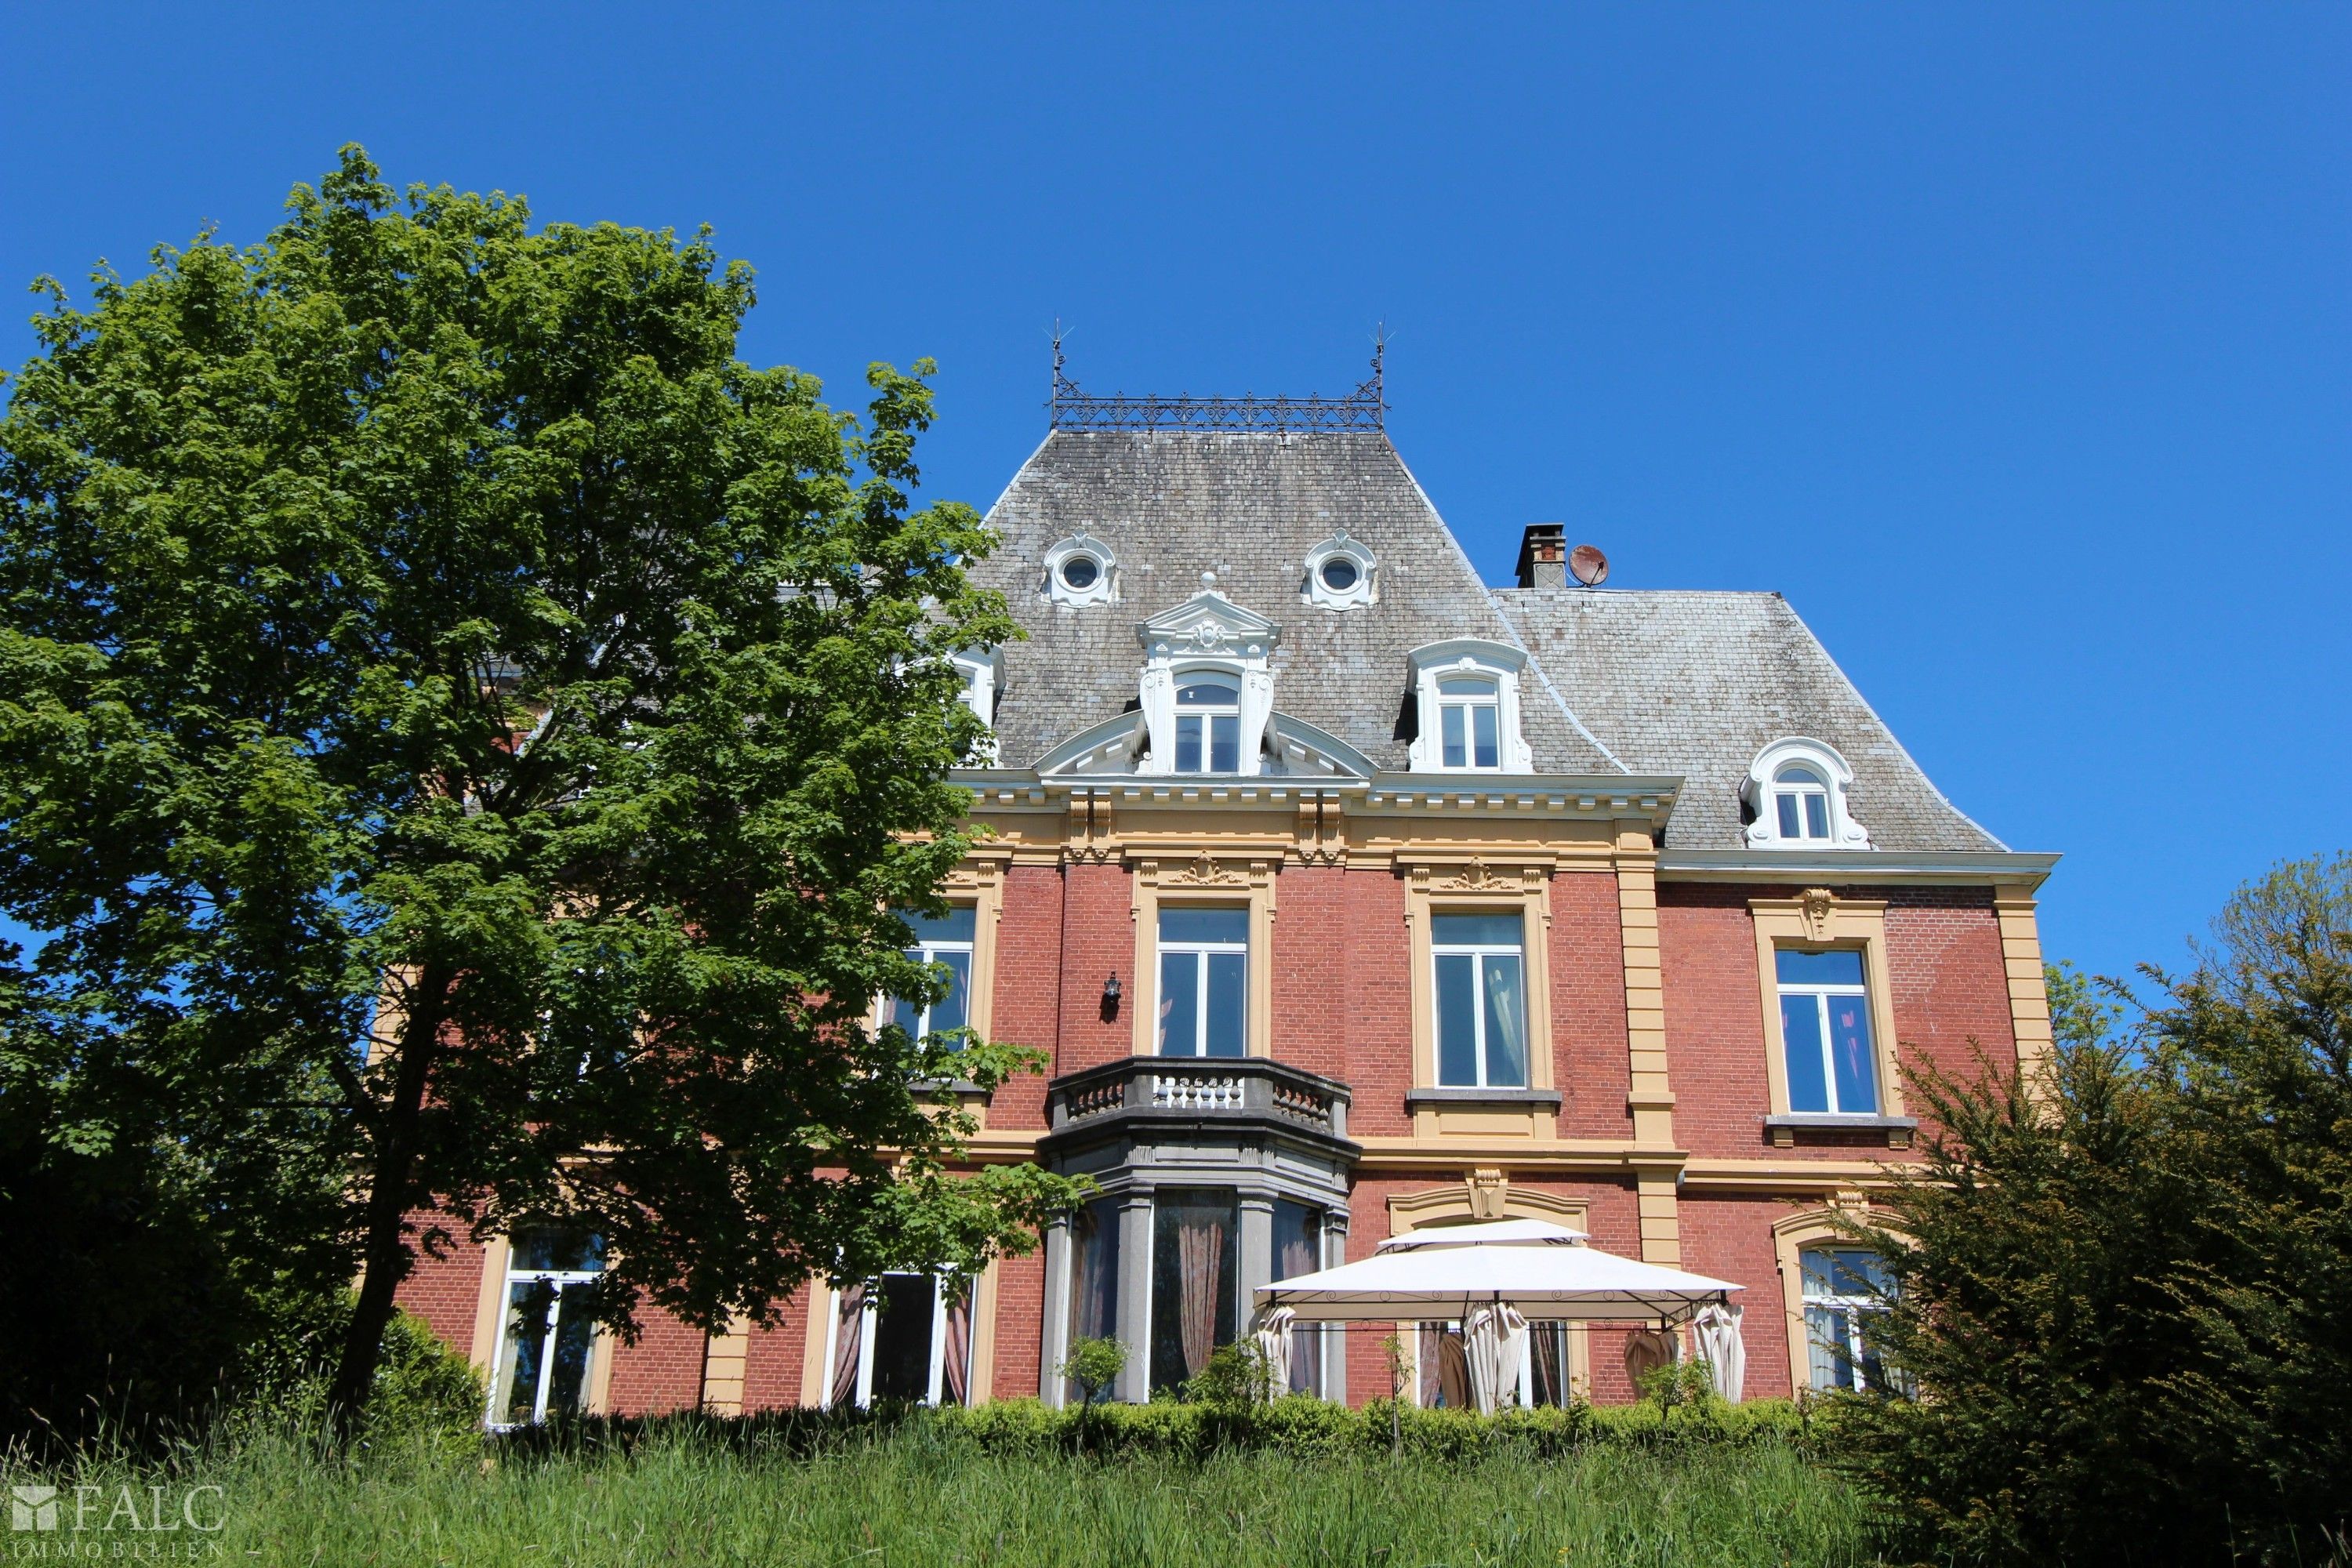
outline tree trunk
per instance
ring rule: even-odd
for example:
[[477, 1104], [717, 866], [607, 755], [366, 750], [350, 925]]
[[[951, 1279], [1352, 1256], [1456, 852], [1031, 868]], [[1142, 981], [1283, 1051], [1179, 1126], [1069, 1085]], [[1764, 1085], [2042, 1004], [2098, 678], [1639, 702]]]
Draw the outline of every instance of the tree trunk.
[[439, 965], [429, 965], [418, 975], [400, 1041], [401, 1058], [375, 1142], [373, 1180], [366, 1205], [362, 1252], [362, 1279], [329, 1396], [329, 1420], [339, 1441], [352, 1436], [363, 1418], [381, 1356], [383, 1335], [394, 1316], [395, 1292], [411, 1262], [402, 1226], [415, 1193], [417, 1133], [454, 976]]

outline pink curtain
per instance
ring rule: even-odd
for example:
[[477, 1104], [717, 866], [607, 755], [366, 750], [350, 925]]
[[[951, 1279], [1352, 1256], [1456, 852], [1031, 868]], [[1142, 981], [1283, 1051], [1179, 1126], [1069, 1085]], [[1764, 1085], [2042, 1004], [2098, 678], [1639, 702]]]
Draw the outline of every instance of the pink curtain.
[[1418, 1373], [1420, 1404], [1425, 1408], [1442, 1406], [1456, 1409], [1474, 1407], [1466, 1352], [1459, 1331], [1442, 1323], [1422, 1323], [1418, 1340]]
[[856, 1396], [866, 1289], [861, 1283], [851, 1285], [837, 1293], [837, 1323], [832, 1374], [826, 1403], [829, 1406], [854, 1404]]
[[1225, 1225], [1206, 1215], [1187, 1215], [1181, 1221], [1176, 1238], [1181, 1273], [1181, 1343], [1188, 1375], [1196, 1375], [1204, 1369], [1213, 1349], [1222, 1280], [1221, 1276]]
[[966, 1288], [948, 1299], [944, 1314], [946, 1341], [942, 1348], [942, 1380], [941, 1403], [952, 1405], [969, 1404], [970, 1358], [971, 1327], [970, 1289]]

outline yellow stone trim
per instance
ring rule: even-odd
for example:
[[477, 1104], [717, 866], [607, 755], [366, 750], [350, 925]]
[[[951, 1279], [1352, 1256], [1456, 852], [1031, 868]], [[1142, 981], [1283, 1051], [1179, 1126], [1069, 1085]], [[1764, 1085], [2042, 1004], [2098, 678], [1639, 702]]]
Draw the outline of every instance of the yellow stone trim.
[[2028, 892], [1997, 891], [1993, 901], [2000, 930], [2018, 1063], [2030, 1089], [2039, 1092], [2045, 1088], [2041, 1079], [2055, 1047], [2034, 900]]
[[1791, 1394], [1810, 1388], [1810, 1340], [1803, 1315], [1801, 1252], [1808, 1246], [1843, 1239], [1835, 1221], [1840, 1213], [1866, 1218], [1870, 1207], [1865, 1194], [1846, 1189], [1832, 1195], [1826, 1206], [1785, 1217], [1772, 1225], [1777, 1269], [1781, 1288], [1784, 1324], [1787, 1339]]
[[1748, 901], [1754, 928], [1770, 1107], [1773, 1114], [1790, 1113], [1775, 956], [1778, 947], [1840, 947], [1862, 951], [1877, 1068], [1881, 1115], [1898, 1116], [1905, 1114], [1885, 928], [1885, 901], [1841, 899], [1816, 888], [1790, 900], [1755, 900]]
[[706, 1338], [701, 1394], [701, 1408], [711, 1415], [733, 1416], [742, 1414], [751, 1325], [748, 1319], [739, 1316], [730, 1321], [727, 1331]]

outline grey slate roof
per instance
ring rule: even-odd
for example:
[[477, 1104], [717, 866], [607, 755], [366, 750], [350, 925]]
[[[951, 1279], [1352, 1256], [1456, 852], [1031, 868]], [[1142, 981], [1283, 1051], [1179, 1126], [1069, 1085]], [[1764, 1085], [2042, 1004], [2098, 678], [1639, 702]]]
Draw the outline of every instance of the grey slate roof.
[[[1203, 569], [1232, 601], [1273, 618], [1282, 628], [1272, 661], [1275, 709], [1330, 732], [1389, 770], [1406, 766], [1406, 742], [1397, 737], [1412, 647], [1453, 637], [1477, 637], [1520, 647], [1532, 656], [1522, 690], [1523, 723], [1538, 772], [1680, 774], [1686, 780], [1666, 837], [1676, 847], [1738, 847], [1743, 840], [1738, 786], [1761, 747], [1789, 734], [1833, 744], [1856, 772], [1848, 804], [1878, 848], [1993, 850], [2004, 847], [1940, 795], [1784, 600], [1773, 594], [1487, 589], [1384, 434], [1053, 433], [1027, 460], [989, 514], [1003, 541], [973, 578], [1003, 592], [1030, 638], [1007, 647], [996, 723], [1003, 764], [1027, 767], [1061, 741], [1135, 705], [1142, 660], [1136, 624], [1199, 593]], [[1306, 552], [1341, 529], [1377, 555], [1380, 603], [1340, 613], [1302, 600]], [[1051, 545], [1083, 531], [1116, 552], [1118, 598], [1073, 610], [1046, 597], [1041, 559]]]
[[[1031, 637], [1008, 647], [995, 724], [1003, 763], [1026, 767], [1057, 742], [1133, 704], [1143, 658], [1137, 624], [1200, 593], [1202, 571], [1214, 571], [1219, 592], [1281, 626], [1272, 661], [1275, 707], [1358, 748], [1383, 768], [1404, 768], [1407, 742], [1396, 737], [1412, 647], [1454, 637], [1516, 641], [1469, 563], [1385, 437], [1372, 434], [1056, 433], [1027, 461], [989, 514], [1003, 542], [972, 574], [981, 584], [1003, 591]], [[1377, 557], [1379, 603], [1337, 613], [1303, 602], [1304, 562], [1308, 550], [1343, 528]], [[1056, 542], [1084, 531], [1116, 552], [1119, 598], [1076, 610], [1055, 605], [1044, 595], [1043, 554]], [[1622, 772], [1578, 731], [1536, 680], [1523, 686], [1523, 725], [1538, 771], [1582, 773]]]
[[1879, 849], [1997, 850], [2005, 847], [1938, 793], [1785, 599], [1769, 593], [1514, 589], [1492, 595], [1570, 704], [1614, 753], [1636, 770], [1685, 775], [1665, 842], [1679, 847], [1737, 847], [1743, 829], [1739, 791], [1752, 760], [1770, 742], [1790, 735], [1822, 741], [1836, 748], [1855, 771], [1847, 804]]

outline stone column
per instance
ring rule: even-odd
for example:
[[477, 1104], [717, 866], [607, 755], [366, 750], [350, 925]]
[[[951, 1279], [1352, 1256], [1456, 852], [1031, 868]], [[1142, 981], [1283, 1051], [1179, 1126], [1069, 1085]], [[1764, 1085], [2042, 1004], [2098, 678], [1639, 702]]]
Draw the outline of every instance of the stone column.
[[1116, 1336], [1128, 1349], [1128, 1363], [1114, 1392], [1117, 1398], [1130, 1403], [1146, 1403], [1150, 1395], [1150, 1325], [1154, 1205], [1153, 1189], [1149, 1186], [1129, 1187], [1121, 1198], [1118, 1215], [1118, 1280], [1115, 1312]]
[[1043, 1319], [1041, 1339], [1040, 1398], [1050, 1407], [1060, 1408], [1065, 1403], [1066, 1384], [1058, 1370], [1067, 1356], [1070, 1318], [1071, 1219], [1066, 1213], [1048, 1223], [1044, 1238]]
[[1239, 1293], [1235, 1321], [1237, 1335], [1249, 1333], [1256, 1304], [1255, 1290], [1272, 1281], [1274, 1195], [1271, 1192], [1243, 1191], [1237, 1195], [1238, 1223], [1237, 1281]]
[[[1349, 1339], [1345, 1325], [1318, 1325], [1312, 1331], [1319, 1334], [1323, 1351], [1323, 1386], [1315, 1391], [1323, 1397], [1345, 1405], [1349, 1395], [1348, 1376]], [[1325, 1210], [1321, 1267], [1335, 1268], [1346, 1263], [1349, 1217], [1346, 1210], [1334, 1207]]]

